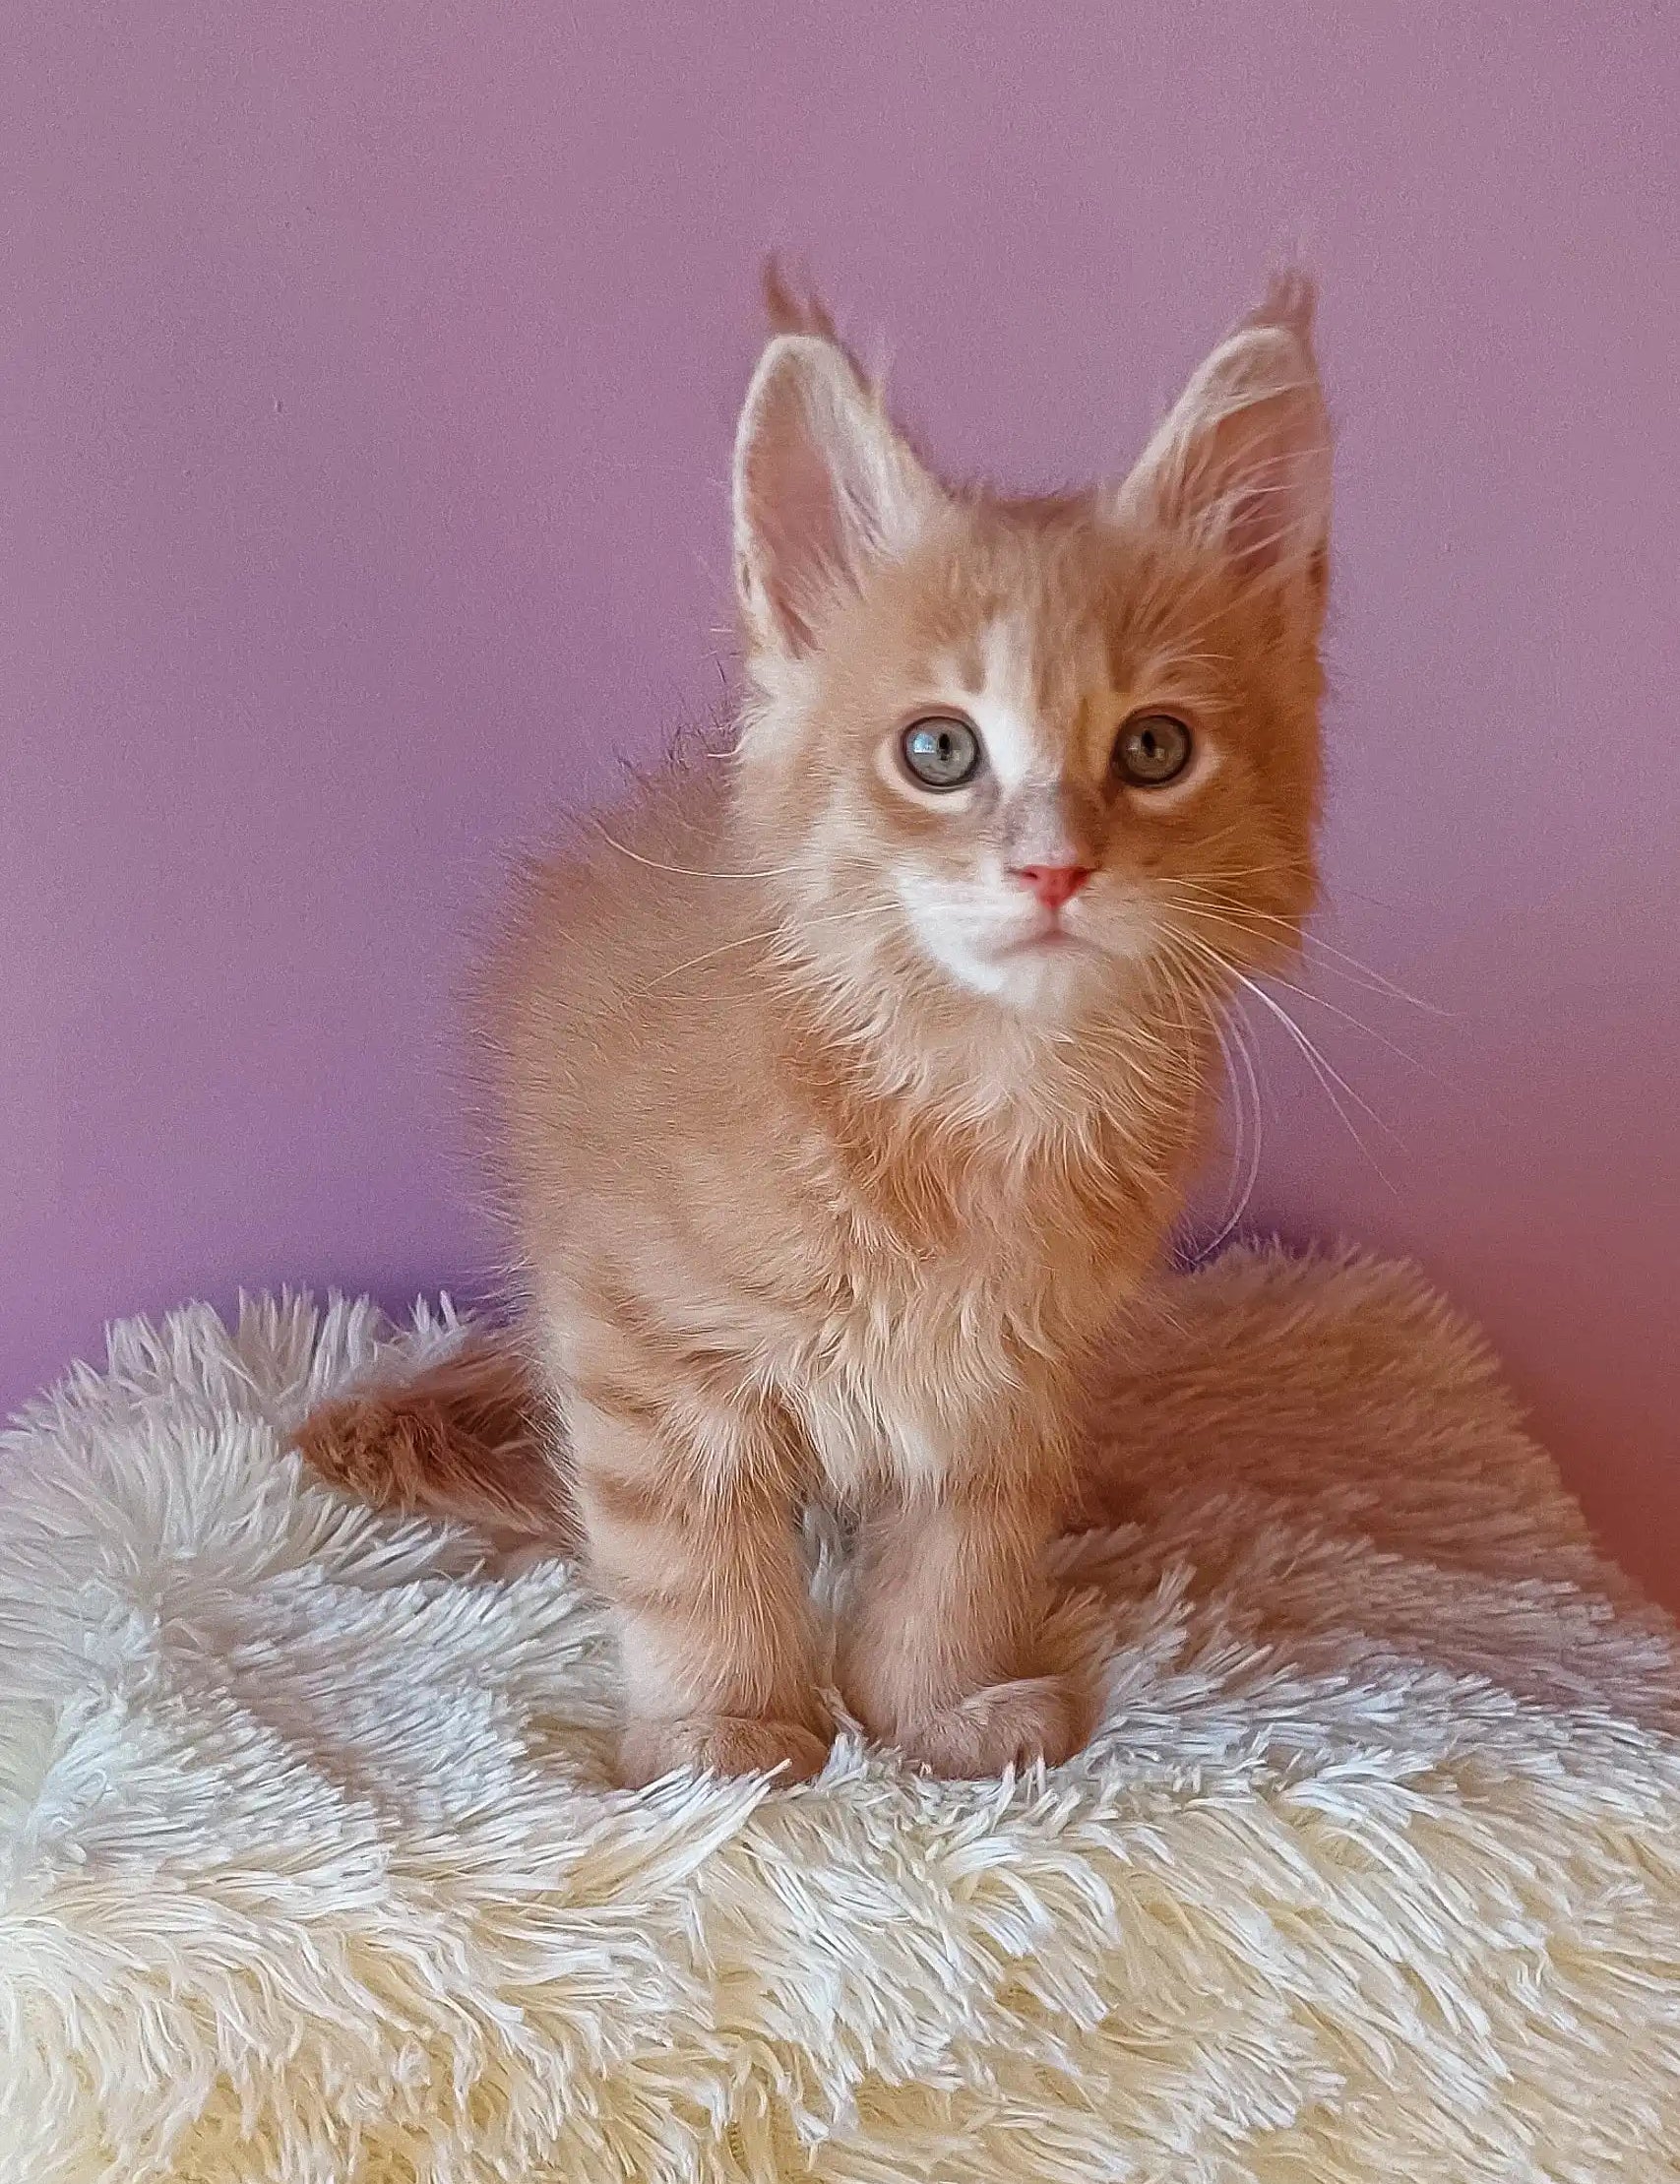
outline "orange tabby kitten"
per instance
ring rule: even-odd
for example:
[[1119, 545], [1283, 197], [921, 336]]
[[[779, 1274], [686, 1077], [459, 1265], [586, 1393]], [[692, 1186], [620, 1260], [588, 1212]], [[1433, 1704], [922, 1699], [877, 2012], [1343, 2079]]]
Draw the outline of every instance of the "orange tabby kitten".
[[734, 552], [746, 646], [746, 693], [730, 751], [673, 767], [532, 877], [489, 982], [485, 1019], [510, 1206], [526, 1276], [527, 1365], [482, 1346], [421, 1388], [339, 1404], [305, 1429], [310, 1458], [338, 1480], [403, 1506], [464, 1510], [494, 1529], [581, 1524], [591, 1571], [615, 1607], [629, 1703], [621, 1769], [632, 1784], [683, 1765], [813, 1775], [832, 1733], [817, 1692], [797, 1513], [819, 1495], [858, 1514], [854, 1602], [840, 1663], [845, 1701], [872, 1733], [941, 1774], [977, 1776], [1071, 1751], [1081, 1732], [1075, 1692], [1042, 1656], [1045, 1542], [1071, 1506], [1084, 1387], [1101, 1342], [1160, 1249], [1206, 1131], [1220, 1013], [1235, 980], [1289, 949], [1311, 901], [1331, 455], [1303, 282], [1287, 281], [1211, 355], [1124, 483], [1031, 501], [947, 484], [918, 459], [821, 314], [771, 285], [775, 333], [749, 385], [734, 459]]

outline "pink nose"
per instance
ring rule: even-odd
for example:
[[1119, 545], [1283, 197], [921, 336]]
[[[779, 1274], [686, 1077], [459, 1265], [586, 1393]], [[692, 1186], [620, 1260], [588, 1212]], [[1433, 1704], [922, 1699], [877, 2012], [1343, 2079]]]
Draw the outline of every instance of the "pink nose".
[[1013, 875], [1030, 888], [1040, 904], [1048, 909], [1059, 909], [1078, 893], [1091, 876], [1091, 868], [1075, 865], [1030, 865], [1012, 868]]

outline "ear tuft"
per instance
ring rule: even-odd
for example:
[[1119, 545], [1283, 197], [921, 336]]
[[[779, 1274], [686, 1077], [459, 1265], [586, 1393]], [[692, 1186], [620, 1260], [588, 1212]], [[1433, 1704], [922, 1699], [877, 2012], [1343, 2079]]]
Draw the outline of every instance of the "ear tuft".
[[1275, 272], [1270, 278], [1266, 296], [1242, 324], [1247, 328], [1277, 327], [1292, 333], [1308, 359], [1313, 355], [1313, 333], [1317, 303], [1316, 283], [1301, 268], [1285, 267]]
[[808, 652], [839, 595], [861, 585], [870, 568], [908, 549], [939, 505], [939, 488], [893, 426], [874, 392], [863, 383], [845, 352], [824, 334], [780, 333], [767, 346], [751, 381], [738, 427], [734, 463], [734, 523], [737, 587], [751, 639], [787, 655]]
[[1220, 549], [1243, 574], [1287, 580], [1304, 575], [1319, 583], [1327, 550], [1331, 496], [1331, 434], [1312, 345], [1315, 289], [1305, 275], [1290, 271], [1274, 278], [1265, 300], [1210, 355], [1156, 433], [1118, 498], [1121, 516], [1185, 530]]
[[762, 274], [762, 289], [767, 319], [772, 334], [810, 334], [840, 343], [833, 315], [806, 277], [796, 288], [789, 281], [778, 257], [773, 254], [766, 259]]

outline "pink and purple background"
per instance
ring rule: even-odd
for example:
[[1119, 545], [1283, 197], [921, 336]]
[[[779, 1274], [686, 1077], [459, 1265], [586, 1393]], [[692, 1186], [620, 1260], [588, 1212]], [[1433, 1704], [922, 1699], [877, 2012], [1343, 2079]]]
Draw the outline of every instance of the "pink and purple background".
[[1300, 1008], [1301, 1020], [1387, 1130], [1349, 1103], [1368, 1160], [1282, 1034], [1266, 1039], [1267, 1118], [1255, 1220], [1411, 1252], [1496, 1334], [1517, 1383], [1610, 1543], [1656, 1590], [1680, 1601], [1680, 376], [1679, 42], [1663, 8], [1271, 5], [530, 4], [272, 1], [259, 9], [26, 0], [0, 87], [5, 192], [0, 630], [6, 771], [1, 812], [0, 1401], [16, 1400], [97, 1343], [105, 1317], [261, 1285], [479, 1289], [492, 1260], [456, 1116], [451, 994], [511, 846], [720, 696], [726, 659], [725, 455], [755, 334], [755, 268], [771, 244], [807, 256], [863, 339], [888, 334], [903, 405], [951, 461], [1031, 485], [1115, 468], [1281, 248], [1302, 248], [1324, 280], [1323, 347], [1340, 433], [1328, 940], [1448, 1013], [1432, 1016], [1332, 976]]

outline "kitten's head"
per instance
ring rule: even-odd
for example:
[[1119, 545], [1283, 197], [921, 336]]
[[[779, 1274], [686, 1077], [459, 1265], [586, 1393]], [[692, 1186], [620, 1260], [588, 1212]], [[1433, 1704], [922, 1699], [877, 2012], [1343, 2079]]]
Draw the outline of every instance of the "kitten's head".
[[[734, 468], [736, 566], [753, 692], [742, 722], [738, 800], [748, 840], [782, 894], [797, 943], [831, 981], [934, 987], [1057, 1027], [1123, 1010], [1147, 973], [1192, 992], [1223, 990], [1226, 967], [1257, 967], [1290, 947], [1313, 898], [1320, 671], [1330, 495], [1330, 436], [1310, 342], [1311, 290], [1291, 279], [1213, 352], [1125, 480], [1051, 499], [1018, 500], [944, 484], [911, 450], [819, 310], [771, 341], [754, 375], [741, 418]], [[784, 326], [797, 309], [773, 291], [773, 311]]]

